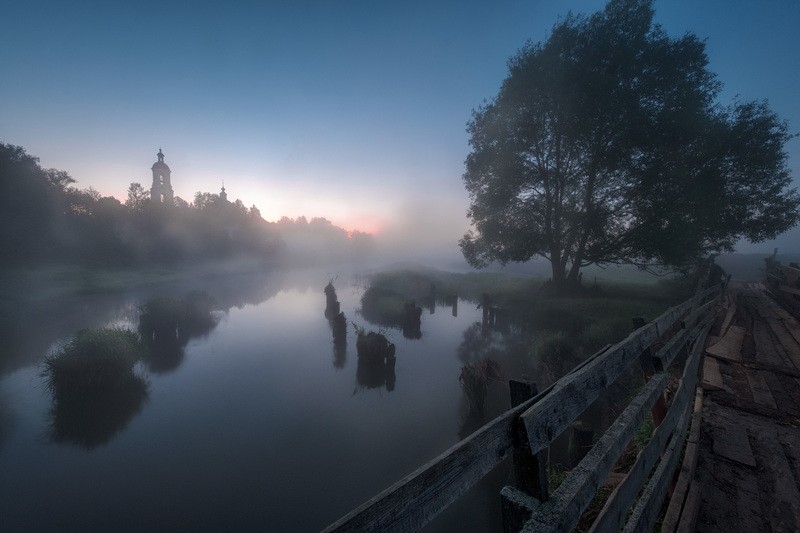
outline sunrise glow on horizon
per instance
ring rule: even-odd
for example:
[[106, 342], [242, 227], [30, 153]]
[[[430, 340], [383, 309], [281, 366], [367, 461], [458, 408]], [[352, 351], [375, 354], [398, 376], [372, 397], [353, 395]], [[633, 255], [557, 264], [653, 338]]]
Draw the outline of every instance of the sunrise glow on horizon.
[[[190, 203], [196, 191], [219, 193], [223, 179], [230, 199], [257, 206], [266, 220], [322, 217], [345, 229], [404, 236], [415, 246], [454, 246], [468, 227], [466, 212], [469, 202], [461, 178], [469, 148], [466, 127], [473, 110], [494, 97], [507, 73], [507, 61], [525, 42], [545, 39], [553, 23], [568, 12], [591, 13], [603, 7], [604, 0], [544, 1], [501, 6], [478, 2], [381, 4], [349, 10], [331, 3], [313, 3], [314, 8], [291, 4], [230, 7], [201, 1], [191, 10], [167, 4], [159, 5], [156, 18], [150, 6], [99, 6], [83, 9], [57, 2], [11, 4], [3, 14], [9, 22], [0, 36], [0, 54], [7, 73], [0, 81], [0, 141], [23, 147], [46, 167], [69, 172], [78, 185], [124, 201], [131, 181], [149, 188], [150, 167], [160, 146], [172, 171], [175, 194]], [[795, 132], [800, 126], [800, 102], [795, 98], [800, 72], [792, 66], [796, 27], [800, 25], [800, 3], [658, 0], [655, 4], [656, 19], [671, 36], [691, 32], [706, 41], [710, 67], [724, 85], [719, 102], [727, 106], [738, 94], [742, 100], [766, 100]], [[793, 139], [786, 145], [796, 185], [800, 176], [800, 139]], [[754, 249], [771, 251], [773, 246], [800, 248], [800, 228], [779, 243], [762, 243]], [[37, 20], [37, 33], [29, 32], [29, 20]]]

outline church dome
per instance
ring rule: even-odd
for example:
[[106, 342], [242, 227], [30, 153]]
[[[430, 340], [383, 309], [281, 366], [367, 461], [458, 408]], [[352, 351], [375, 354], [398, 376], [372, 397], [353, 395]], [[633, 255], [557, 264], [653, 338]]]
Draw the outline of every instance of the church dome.
[[158, 160], [153, 165], [151, 168], [153, 170], [160, 169], [164, 169], [169, 171], [169, 167], [164, 161], [164, 155], [162, 151], [160, 147], [157, 156]]

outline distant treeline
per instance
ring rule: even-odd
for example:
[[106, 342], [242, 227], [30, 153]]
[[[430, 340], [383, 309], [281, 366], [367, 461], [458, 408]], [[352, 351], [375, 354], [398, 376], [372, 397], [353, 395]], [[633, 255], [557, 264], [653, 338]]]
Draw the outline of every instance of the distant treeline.
[[346, 260], [367, 255], [373, 247], [373, 235], [347, 231], [322, 218], [283, 219], [275, 223], [265, 221], [256, 206], [247, 208], [241, 200], [229, 202], [212, 193], [198, 192], [190, 204], [177, 196], [172, 205], [150, 202], [148, 191], [140, 183], [131, 183], [125, 204], [113, 197], [105, 197], [92, 188], [80, 189], [74, 186], [75, 180], [65, 171], [41, 168], [38, 159], [28, 154], [22, 147], [0, 143], [0, 242], [3, 266], [25, 266], [44, 263], [68, 263], [94, 267], [119, 267], [157, 265], [177, 265], [190, 262], [246, 257], [277, 261], [300, 262]]

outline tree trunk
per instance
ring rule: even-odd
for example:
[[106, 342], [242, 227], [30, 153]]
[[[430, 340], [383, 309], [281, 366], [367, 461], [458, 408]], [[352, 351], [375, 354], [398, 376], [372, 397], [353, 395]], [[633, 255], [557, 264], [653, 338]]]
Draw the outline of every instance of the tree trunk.
[[562, 262], [560, 256], [560, 252], [555, 252], [551, 254], [552, 281], [557, 293], [563, 293], [567, 287], [567, 279], [565, 266]]
[[570, 269], [569, 273], [567, 276], [567, 283], [571, 286], [576, 287], [579, 285], [580, 273], [580, 265], [579, 261], [575, 261]]

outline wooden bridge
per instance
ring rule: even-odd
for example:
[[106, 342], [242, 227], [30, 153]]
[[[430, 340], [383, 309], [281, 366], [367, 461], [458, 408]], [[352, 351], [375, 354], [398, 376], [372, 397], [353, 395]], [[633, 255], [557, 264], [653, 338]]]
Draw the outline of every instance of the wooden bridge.
[[[744, 530], [767, 530], [769, 526], [797, 530], [800, 525], [800, 428], [800, 329], [791, 316], [768, 297], [762, 285], [736, 285], [728, 292], [724, 283], [697, 292], [695, 296], [640, 327], [618, 344], [604, 348], [541, 393], [532, 383], [511, 381], [512, 408], [461, 442], [329, 526], [325, 531], [418, 531], [508, 456], [513, 460], [515, 485], [503, 488], [499, 497], [505, 531], [568, 531], [574, 529], [650, 412], [656, 425], [652, 437], [614, 488], [596, 519], [588, 526], [591, 531], [650, 531], [660, 522], [662, 530]], [[595, 400], [633, 366], [643, 372], [646, 382], [590, 450], [551, 494], [548, 485], [548, 448]]]

